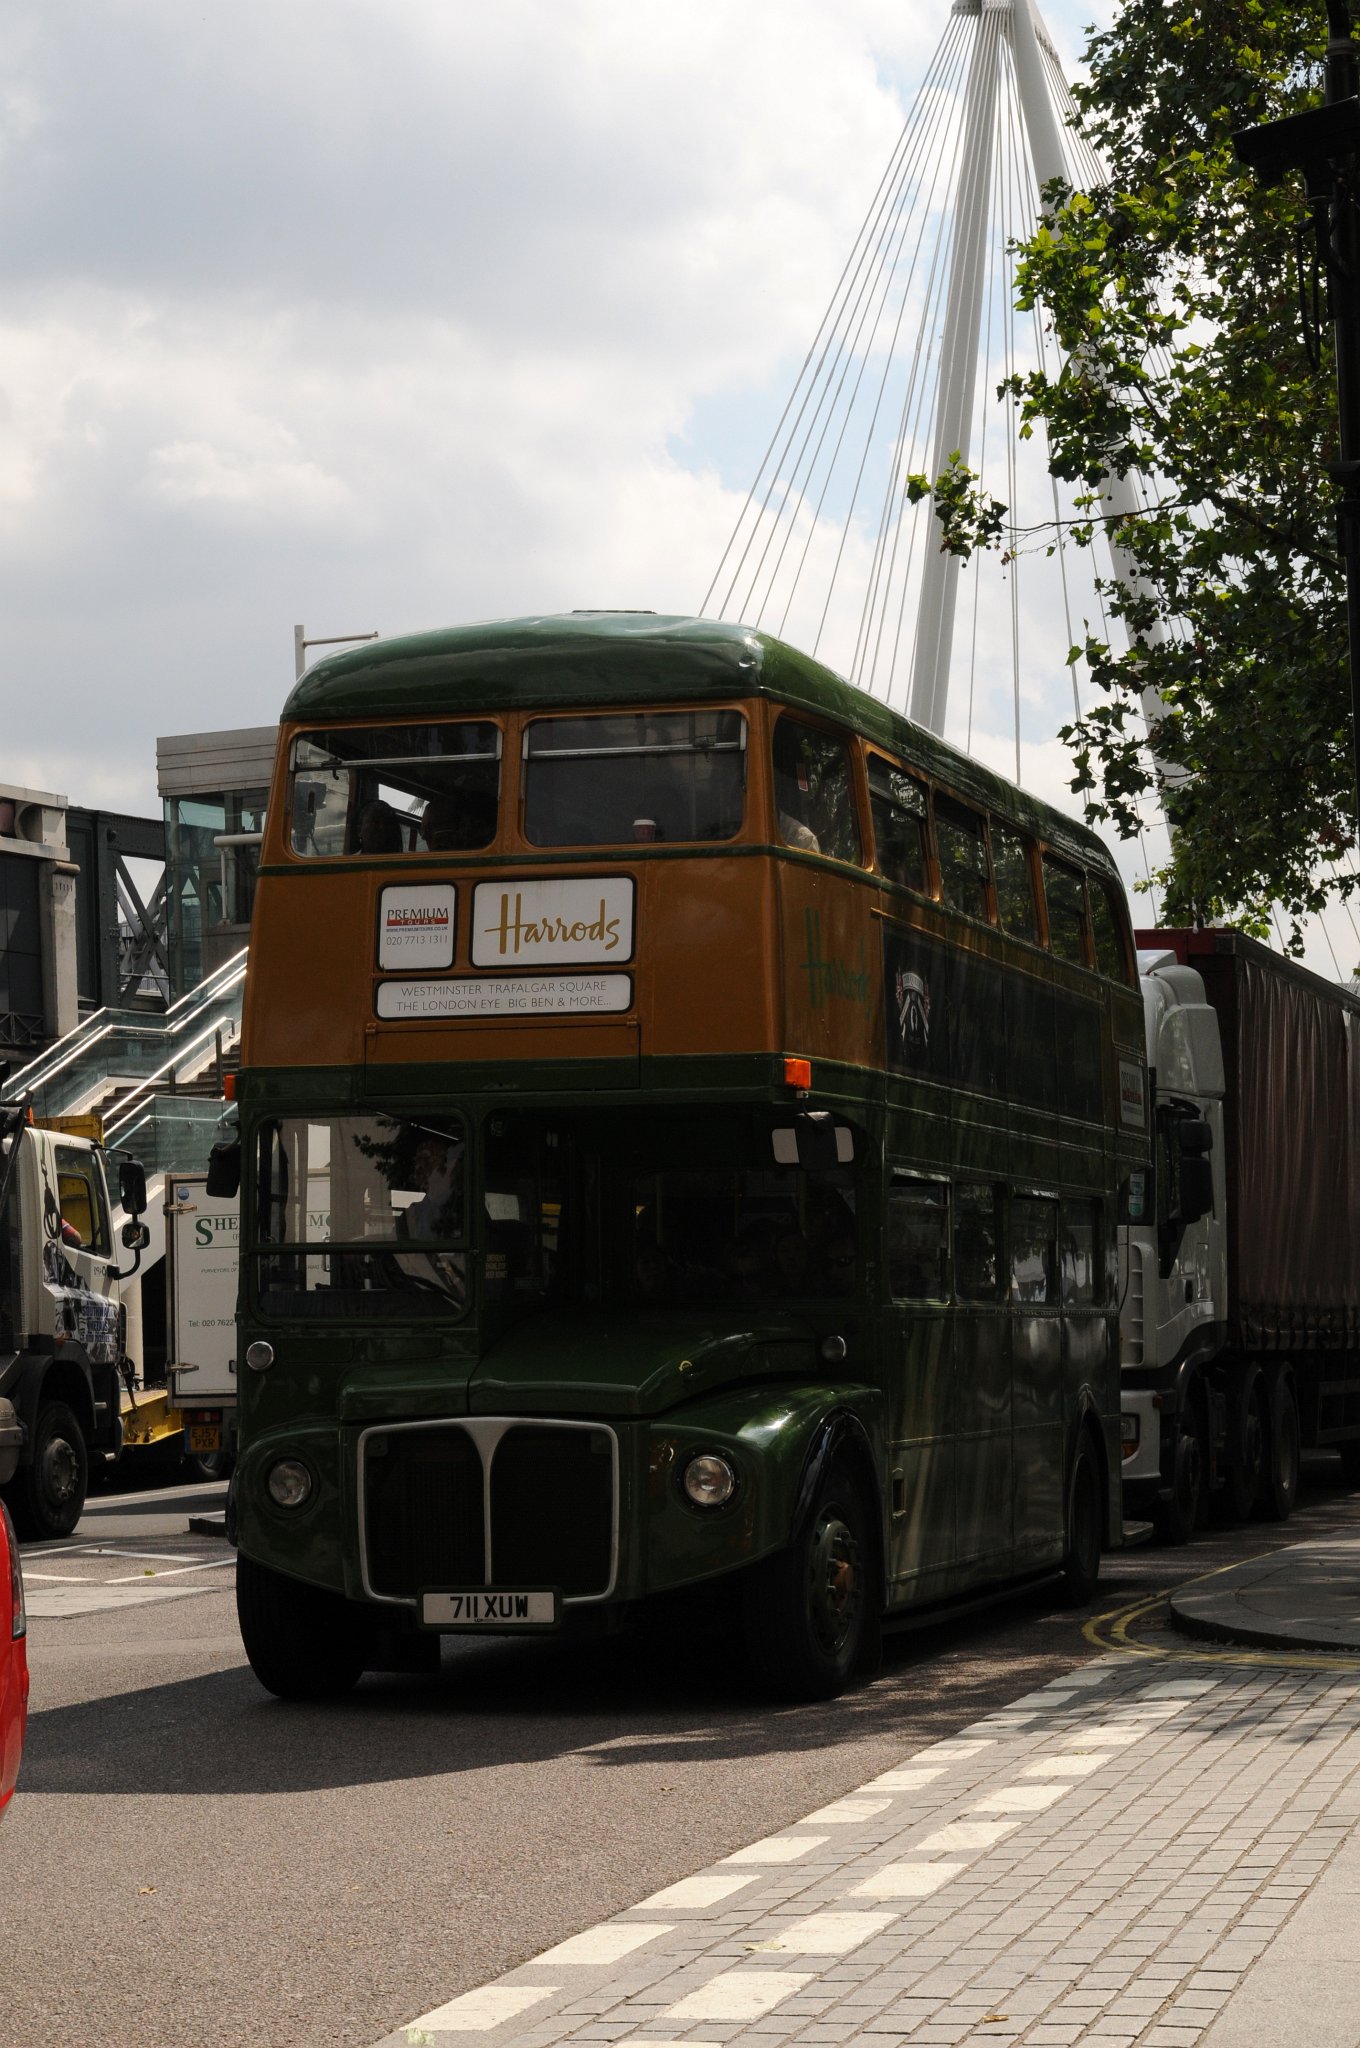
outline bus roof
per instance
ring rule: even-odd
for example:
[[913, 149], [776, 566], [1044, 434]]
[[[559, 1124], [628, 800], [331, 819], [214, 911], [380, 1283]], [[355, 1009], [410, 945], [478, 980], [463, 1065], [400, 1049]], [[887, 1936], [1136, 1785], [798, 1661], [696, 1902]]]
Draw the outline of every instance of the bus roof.
[[503, 710], [601, 708], [650, 699], [670, 703], [765, 696], [847, 725], [1058, 847], [1064, 846], [1116, 876], [1115, 864], [1096, 833], [1026, 793], [783, 641], [738, 623], [638, 611], [578, 611], [485, 622], [369, 642], [321, 660], [297, 680], [280, 717], [284, 723], [376, 717], [448, 717]]

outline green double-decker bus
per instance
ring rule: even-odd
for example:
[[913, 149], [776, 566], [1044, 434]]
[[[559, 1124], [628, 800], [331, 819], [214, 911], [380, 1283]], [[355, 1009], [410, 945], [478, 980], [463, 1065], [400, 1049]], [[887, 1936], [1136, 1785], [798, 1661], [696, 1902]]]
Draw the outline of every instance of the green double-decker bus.
[[1123, 1191], [1147, 1163], [1147, 1090], [1134, 947], [1115, 867], [1098, 840], [773, 638], [735, 625], [647, 614], [576, 613], [396, 638], [323, 660], [298, 682], [284, 710], [254, 919], [238, 1090], [242, 1192], [241, 1449], [232, 1495], [243, 1641], [260, 1680], [286, 1698], [341, 1693], [366, 1670], [431, 1666], [444, 1633], [607, 1630], [668, 1594], [737, 1615], [755, 1671], [782, 1697], [828, 1697], [873, 1662], [884, 1620], [1000, 1583], [1055, 1571], [1083, 1599], [1121, 1531], [1116, 1246]]

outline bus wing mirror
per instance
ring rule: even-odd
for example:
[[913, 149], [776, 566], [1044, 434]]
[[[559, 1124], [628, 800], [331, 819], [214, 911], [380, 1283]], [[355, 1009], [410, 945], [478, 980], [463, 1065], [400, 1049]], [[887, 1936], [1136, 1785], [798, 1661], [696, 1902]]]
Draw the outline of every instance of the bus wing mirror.
[[241, 1148], [239, 1136], [229, 1140], [216, 1142], [210, 1150], [206, 1181], [206, 1194], [215, 1199], [234, 1197], [239, 1192], [241, 1165]]
[[119, 1165], [119, 1191], [121, 1208], [132, 1218], [140, 1217], [147, 1207], [147, 1190], [145, 1169], [137, 1160], [122, 1160]]

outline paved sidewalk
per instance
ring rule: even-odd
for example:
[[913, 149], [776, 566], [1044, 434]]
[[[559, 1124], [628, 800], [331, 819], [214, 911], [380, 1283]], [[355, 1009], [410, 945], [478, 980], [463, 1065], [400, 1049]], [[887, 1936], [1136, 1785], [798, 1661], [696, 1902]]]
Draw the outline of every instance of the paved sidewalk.
[[1169, 1597], [1170, 1619], [1184, 1634], [1208, 1639], [1295, 1650], [1360, 1651], [1360, 1538], [1346, 1537], [1289, 1547], [1229, 1567], [1174, 1590]]
[[[1099, 2043], [1103, 2048], [1286, 2043], [1306, 2012], [1310, 2048], [1355, 2048], [1360, 2039], [1360, 1945], [1353, 1936], [1358, 1860], [1339, 1856], [1360, 1814], [1360, 1670], [1285, 1669], [1188, 1653], [1185, 1658], [1104, 1657], [927, 1748], [778, 1836], [757, 1842], [388, 2034], [380, 2048], [437, 2048], [473, 2037], [498, 2048], [594, 2044], [840, 2048], [840, 2044]], [[1326, 1998], [1313, 2011], [1310, 1974], [1319, 1955], [1332, 1963]]]

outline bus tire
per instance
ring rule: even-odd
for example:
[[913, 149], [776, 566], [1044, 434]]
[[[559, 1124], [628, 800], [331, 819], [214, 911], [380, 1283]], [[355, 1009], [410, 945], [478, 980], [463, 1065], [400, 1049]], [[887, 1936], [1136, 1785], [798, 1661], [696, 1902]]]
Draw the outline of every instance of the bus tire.
[[281, 1700], [312, 1701], [338, 1698], [351, 1691], [365, 1670], [374, 1633], [367, 1612], [334, 1592], [306, 1584], [243, 1556], [237, 1562], [236, 1593], [239, 1628], [250, 1665], [263, 1686]]
[[1100, 1468], [1088, 1434], [1083, 1430], [1078, 1443], [1069, 1487], [1064, 1557], [1061, 1568], [1062, 1604], [1075, 1607], [1087, 1604], [1095, 1594], [1099, 1579], [1102, 1543], [1102, 1492]]
[[1300, 1424], [1293, 1375], [1286, 1365], [1268, 1367], [1266, 1412], [1270, 1421], [1261, 1495], [1261, 1512], [1266, 1519], [1284, 1521], [1292, 1512], [1298, 1490], [1300, 1467]]
[[867, 1657], [873, 1637], [873, 1590], [868, 1518], [860, 1488], [846, 1464], [833, 1460], [824, 1474], [809, 1511], [787, 1547], [751, 1568], [743, 1585], [745, 1634], [752, 1674], [763, 1690], [778, 1698], [799, 1701], [827, 1700], [840, 1693]]
[[20, 1467], [6, 1495], [19, 1533], [31, 1539], [49, 1539], [71, 1535], [79, 1521], [86, 1501], [89, 1473], [89, 1458], [84, 1436], [76, 1415], [64, 1401], [50, 1400], [41, 1403], [34, 1422], [30, 1461]]

